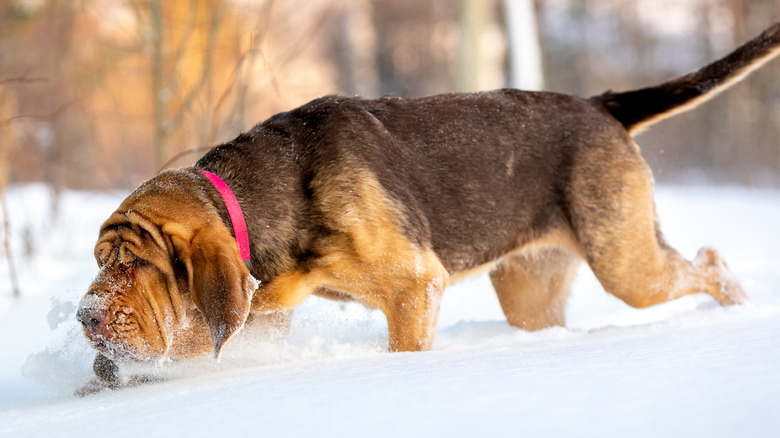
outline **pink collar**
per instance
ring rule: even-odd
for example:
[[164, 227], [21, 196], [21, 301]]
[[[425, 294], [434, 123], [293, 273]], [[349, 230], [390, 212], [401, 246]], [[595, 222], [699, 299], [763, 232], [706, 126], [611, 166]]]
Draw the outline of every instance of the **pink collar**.
[[240, 257], [246, 266], [250, 268], [250, 253], [248, 233], [243, 213], [239, 204], [234, 194], [228, 185], [220, 177], [213, 173], [202, 169], [200, 173], [208, 177], [211, 182], [221, 195], [227, 209], [232, 225]]

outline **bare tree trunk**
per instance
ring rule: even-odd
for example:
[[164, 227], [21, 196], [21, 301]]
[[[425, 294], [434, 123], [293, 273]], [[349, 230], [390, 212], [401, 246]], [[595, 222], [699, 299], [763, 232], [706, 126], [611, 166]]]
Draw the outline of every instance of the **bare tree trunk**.
[[152, 0], [150, 9], [151, 23], [152, 53], [153, 51], [152, 72], [153, 80], [152, 89], [154, 136], [153, 142], [155, 162], [155, 169], [161, 169], [165, 161], [165, 147], [164, 143], [165, 137], [165, 104], [163, 96], [164, 57], [163, 50], [163, 19], [162, 0]]
[[21, 296], [21, 291], [18, 280], [13, 254], [10, 245], [10, 226], [8, 216], [8, 210], [5, 195], [5, 190], [4, 186], [0, 185], [0, 209], [2, 209], [3, 217], [3, 245], [9, 269], [9, 273], [13, 294], [17, 298]]
[[490, 16], [490, 12], [493, 2], [488, 0], [461, 0], [461, 6], [460, 25], [461, 29], [459, 55], [459, 87], [461, 91], [477, 91], [480, 87], [481, 49], [482, 37]]
[[510, 75], [509, 86], [516, 88], [528, 90], [544, 90], [544, 82], [540, 41], [536, 23], [537, 17], [533, 0], [504, 0], [509, 41], [510, 58]]
[[372, 11], [371, 2], [366, 0], [351, 0], [342, 3], [341, 7], [334, 11], [337, 22], [334, 41], [334, 58], [339, 69], [339, 87], [344, 94], [351, 95], [359, 95], [369, 97], [373, 97], [378, 94], [377, 77], [377, 70], [374, 55], [377, 51], [375, 40], [376, 32], [371, 21]]
[[[199, 137], [199, 145], [205, 145], [211, 143], [216, 135], [217, 129], [212, 130], [210, 127], [219, 125], [218, 114], [218, 109], [215, 107], [213, 85], [213, 62], [216, 42], [221, 24], [223, 13], [224, 5], [221, 1], [217, 1], [213, 6], [210, 24], [208, 30], [207, 39], [201, 73], [200, 83], [191, 92], [196, 93], [205, 88], [205, 107], [207, 110], [203, 112], [203, 121], [199, 125], [201, 128]], [[211, 131], [215, 132], [212, 138]]]

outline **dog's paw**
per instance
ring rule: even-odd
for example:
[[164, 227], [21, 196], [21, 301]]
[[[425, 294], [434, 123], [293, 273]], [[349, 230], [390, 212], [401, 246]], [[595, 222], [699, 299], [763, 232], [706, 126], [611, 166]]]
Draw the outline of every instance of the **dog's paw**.
[[119, 368], [114, 362], [98, 352], [93, 363], [93, 371], [96, 377], [88, 382], [83, 386], [75, 391], [76, 396], [82, 397], [98, 393], [106, 389], [117, 389], [120, 385]]
[[93, 364], [93, 370], [98, 380], [103, 383], [106, 387], [110, 387], [119, 383], [119, 369], [115, 362], [98, 352]]
[[92, 395], [107, 390], [114, 390], [134, 387], [166, 381], [165, 377], [143, 374], [138, 374], [122, 377], [119, 368], [115, 362], [99, 353], [98, 353], [93, 364], [93, 370], [96, 377], [75, 391], [74, 395], [81, 397]]
[[713, 290], [708, 291], [719, 304], [723, 306], [742, 304], [746, 302], [748, 298], [746, 294], [729, 269], [725, 262], [715, 249], [705, 247], [699, 251], [694, 262], [696, 266], [701, 268], [704, 273], [708, 276], [708, 283], [713, 284]]

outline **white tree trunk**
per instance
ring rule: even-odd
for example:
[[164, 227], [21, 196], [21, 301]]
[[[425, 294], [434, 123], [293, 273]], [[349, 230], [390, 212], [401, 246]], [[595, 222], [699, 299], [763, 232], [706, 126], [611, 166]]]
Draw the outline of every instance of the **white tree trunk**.
[[542, 90], [544, 86], [541, 52], [533, 0], [504, 0], [505, 4], [508, 34], [509, 38], [510, 64], [509, 87], [530, 90]]

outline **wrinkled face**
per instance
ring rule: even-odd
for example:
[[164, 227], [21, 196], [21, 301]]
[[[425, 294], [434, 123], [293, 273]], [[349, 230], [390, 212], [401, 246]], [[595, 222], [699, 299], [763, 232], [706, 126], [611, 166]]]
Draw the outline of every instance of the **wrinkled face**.
[[81, 302], [77, 317], [90, 344], [110, 360], [157, 360], [193, 357], [213, 353], [218, 356], [225, 345], [246, 322], [255, 285], [248, 270], [239, 257], [235, 240], [201, 189], [210, 182], [185, 170], [164, 172], [145, 183], [125, 200], [103, 225], [95, 249], [95, 257], [101, 270]]
[[139, 226], [128, 224], [105, 230], [95, 249], [100, 272], [81, 301], [77, 317], [91, 346], [108, 358], [116, 360], [157, 360], [206, 354], [212, 350], [207, 327], [188, 295], [186, 271], [175, 265], [175, 260], [154, 242], [153, 237]]

